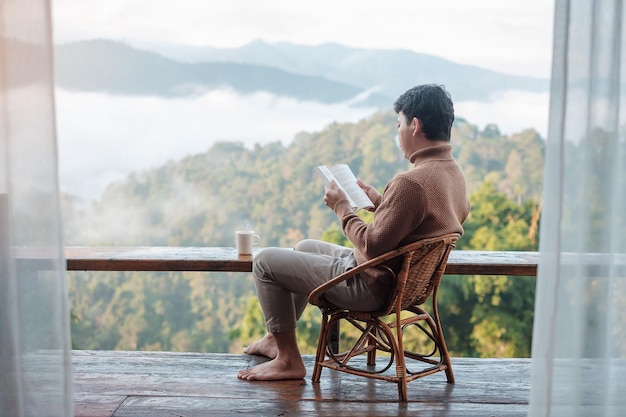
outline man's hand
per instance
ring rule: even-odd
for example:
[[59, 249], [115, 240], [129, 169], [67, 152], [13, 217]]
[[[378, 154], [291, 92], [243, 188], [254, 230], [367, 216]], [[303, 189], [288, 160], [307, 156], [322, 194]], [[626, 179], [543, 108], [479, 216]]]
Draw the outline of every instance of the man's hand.
[[347, 196], [342, 189], [338, 187], [337, 183], [333, 180], [329, 186], [324, 188], [326, 191], [324, 199], [325, 204], [329, 207], [334, 210], [335, 205], [342, 200], [348, 200]]
[[[381, 195], [376, 189], [376, 188], [363, 182], [359, 179], [357, 179], [357, 183], [361, 189], [363, 189], [370, 199], [374, 204], [376, 208], [379, 204], [382, 196]], [[374, 210], [369, 210], [372, 211]]]

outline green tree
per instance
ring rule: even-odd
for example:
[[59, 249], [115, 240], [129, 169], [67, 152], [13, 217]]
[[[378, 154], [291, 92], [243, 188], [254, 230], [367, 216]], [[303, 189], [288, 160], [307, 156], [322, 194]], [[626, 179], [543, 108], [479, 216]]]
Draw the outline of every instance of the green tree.
[[[496, 357], [508, 356], [525, 357], [530, 356], [534, 303], [535, 281], [533, 277], [478, 276], [454, 278], [445, 276], [441, 286], [440, 301], [442, 322], [446, 323], [446, 335], [450, 350], [454, 355], [469, 356]], [[495, 185], [488, 178], [480, 189], [469, 197], [473, 208], [464, 226], [465, 234], [458, 244], [458, 248], [481, 250], [537, 250], [536, 232], [538, 219], [538, 204], [530, 199], [521, 205], [510, 199], [503, 193], [496, 190]]]
[[[323, 186], [312, 171], [319, 164], [349, 163], [358, 177], [382, 190], [388, 180], [411, 167], [395, 144], [395, 113], [379, 112], [356, 123], [333, 123], [320, 132], [302, 132], [286, 147], [278, 141], [250, 148], [235, 142], [214, 143], [206, 152], [171, 161], [155, 169], [132, 173], [126, 179], [110, 184], [98, 200], [87, 204], [65, 194], [62, 200], [67, 245], [118, 245], [233, 246], [233, 231], [245, 223], [262, 236], [262, 246], [292, 247], [301, 238], [315, 238], [349, 246], [334, 213], [323, 205]], [[240, 352], [242, 345], [264, 335], [265, 329], [251, 274], [149, 273], [68, 272], [68, 284], [73, 315], [72, 341], [80, 349], [107, 349], [122, 348]], [[466, 175], [473, 209], [465, 226], [465, 236], [459, 241], [459, 249], [500, 250], [536, 250], [543, 165], [543, 140], [532, 128], [507, 137], [493, 124], [483, 130], [458, 117], [452, 131], [453, 150]], [[518, 278], [445, 276], [439, 297], [448, 342], [456, 355], [525, 354], [524, 346], [529, 346], [532, 305], [533, 279]], [[307, 308], [299, 325], [301, 349], [308, 351], [315, 348], [319, 318], [315, 308]], [[594, 164], [609, 156], [585, 151]], [[611, 140], [609, 135], [593, 132], [595, 142]], [[373, 214], [363, 211], [358, 214], [369, 223]], [[597, 205], [597, 218], [607, 209]], [[573, 144], [566, 151], [581, 152]], [[565, 205], [563, 217], [569, 216]]]

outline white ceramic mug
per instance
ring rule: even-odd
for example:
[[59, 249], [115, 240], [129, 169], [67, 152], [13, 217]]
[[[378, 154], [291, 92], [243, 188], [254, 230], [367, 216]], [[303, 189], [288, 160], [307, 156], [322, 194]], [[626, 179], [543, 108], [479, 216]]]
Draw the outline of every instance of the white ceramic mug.
[[236, 243], [238, 254], [243, 255], [250, 255], [253, 251], [253, 247], [258, 245], [260, 242], [260, 236], [256, 234], [251, 230], [240, 230], [236, 232]]

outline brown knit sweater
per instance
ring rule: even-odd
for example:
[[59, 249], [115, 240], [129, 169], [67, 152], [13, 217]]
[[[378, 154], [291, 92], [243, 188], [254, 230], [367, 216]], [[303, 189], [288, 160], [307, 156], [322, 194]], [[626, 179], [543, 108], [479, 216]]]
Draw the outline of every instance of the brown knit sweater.
[[[362, 221], [346, 201], [338, 201], [334, 209], [340, 219], [344, 233], [355, 246], [354, 254], [357, 264], [409, 243], [450, 233], [463, 233], [462, 225], [469, 213], [470, 205], [467, 194], [465, 178], [461, 168], [453, 157], [449, 142], [428, 147], [412, 154], [408, 160], [414, 164], [414, 168], [391, 179], [385, 188], [381, 201], [377, 202], [373, 221], [369, 224]], [[362, 276], [367, 285], [380, 292], [388, 289], [392, 279], [382, 270], [367, 270]], [[386, 298], [386, 294], [381, 294], [381, 299]]]

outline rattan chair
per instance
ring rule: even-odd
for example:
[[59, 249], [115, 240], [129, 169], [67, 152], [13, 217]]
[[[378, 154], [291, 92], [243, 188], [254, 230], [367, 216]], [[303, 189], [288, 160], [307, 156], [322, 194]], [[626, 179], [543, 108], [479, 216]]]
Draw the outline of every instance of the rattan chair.
[[[381, 255], [338, 276], [311, 292], [308, 301], [322, 310], [322, 322], [312, 378], [313, 383], [319, 382], [323, 367], [360, 376], [384, 380], [397, 383], [399, 400], [407, 401], [407, 382], [440, 371], [445, 371], [448, 383], [454, 383], [454, 377], [437, 309], [437, 293], [450, 252], [459, 238], [459, 234], [450, 234], [441, 237], [421, 240]], [[374, 312], [352, 311], [338, 307], [325, 300], [324, 293], [334, 286], [373, 266], [383, 266], [398, 257], [402, 257], [402, 266], [387, 304], [382, 310]], [[420, 307], [431, 297], [432, 305], [429, 312]], [[340, 323], [342, 331], [341, 340], [335, 340]], [[350, 331], [358, 336], [349, 337]], [[390, 369], [395, 362], [395, 372]], [[379, 352], [378, 358], [382, 365], [376, 363]], [[345, 347], [345, 339], [349, 339]]]

